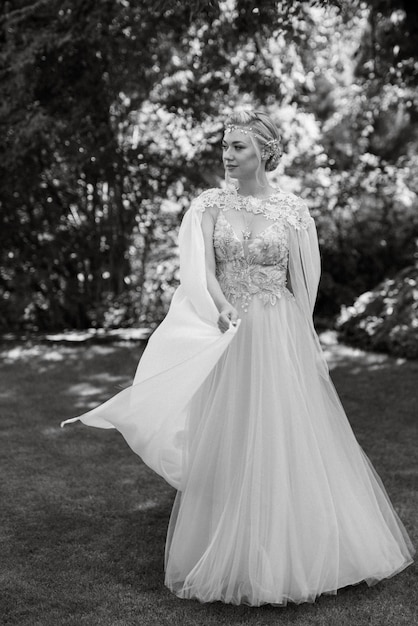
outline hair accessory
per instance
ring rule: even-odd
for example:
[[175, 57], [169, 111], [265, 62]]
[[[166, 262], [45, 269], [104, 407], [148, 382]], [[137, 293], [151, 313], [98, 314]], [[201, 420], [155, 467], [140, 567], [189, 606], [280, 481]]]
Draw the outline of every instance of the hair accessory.
[[267, 142], [263, 147], [262, 154], [262, 158], [266, 158], [266, 171], [273, 171], [278, 166], [282, 152], [279, 139], [274, 139]]
[[231, 124], [230, 124], [225, 127], [225, 133], [234, 132], [232, 131], [238, 130], [242, 132], [247, 135], [248, 134], [253, 134], [255, 130], [251, 127], [247, 126], [244, 127]]
[[278, 139], [274, 139], [267, 141], [263, 146], [262, 153], [262, 157], [263, 159], [267, 159], [274, 156], [279, 150], [280, 152], [280, 145]]

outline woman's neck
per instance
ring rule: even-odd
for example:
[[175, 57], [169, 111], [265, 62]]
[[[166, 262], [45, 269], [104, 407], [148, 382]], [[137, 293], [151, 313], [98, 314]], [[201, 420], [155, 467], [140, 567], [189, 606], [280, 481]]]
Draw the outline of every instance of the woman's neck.
[[243, 196], [252, 196], [260, 198], [264, 198], [270, 196], [274, 190], [270, 184], [265, 176], [261, 176], [260, 182], [254, 179], [248, 180], [238, 180], [238, 186], [239, 194]]

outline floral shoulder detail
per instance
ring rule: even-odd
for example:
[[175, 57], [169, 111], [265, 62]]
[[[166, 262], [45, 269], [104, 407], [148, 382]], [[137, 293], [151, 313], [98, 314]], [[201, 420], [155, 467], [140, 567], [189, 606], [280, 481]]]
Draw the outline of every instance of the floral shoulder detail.
[[306, 230], [313, 220], [310, 214], [308, 207], [302, 199], [292, 193], [288, 193], [284, 202], [285, 216], [288, 224], [298, 230]]
[[312, 220], [306, 203], [300, 198], [294, 194], [278, 190], [267, 199], [262, 199], [251, 197], [240, 197], [236, 192], [232, 194], [229, 206], [238, 209], [244, 208], [256, 214], [262, 214], [268, 219], [274, 221], [285, 221], [291, 226], [297, 230], [302, 230], [307, 229]]
[[227, 190], [219, 188], [211, 188], [204, 191], [192, 201], [191, 207], [198, 211], [203, 212], [211, 208], [224, 209], [228, 208], [228, 202], [230, 194]]
[[264, 199], [257, 198], [250, 196], [247, 197], [239, 195], [234, 187], [226, 188], [211, 188], [203, 192], [193, 200], [191, 207], [198, 211], [203, 212], [207, 210], [214, 209], [221, 211], [245, 209], [256, 214], [262, 214], [268, 219], [273, 221], [284, 220], [291, 226], [297, 230], [307, 229], [312, 220], [307, 206], [303, 200], [296, 195], [279, 190], [268, 198]]

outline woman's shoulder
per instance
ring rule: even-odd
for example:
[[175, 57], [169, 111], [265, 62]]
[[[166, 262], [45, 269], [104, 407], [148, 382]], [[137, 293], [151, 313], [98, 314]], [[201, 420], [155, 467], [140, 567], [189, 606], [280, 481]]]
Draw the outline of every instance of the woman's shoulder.
[[304, 199], [291, 192], [281, 192], [277, 197], [278, 204], [280, 208], [279, 213], [285, 217], [288, 224], [298, 230], [307, 228], [312, 220], [308, 207]]
[[230, 191], [226, 189], [218, 188], [210, 188], [200, 193], [192, 202], [191, 208], [203, 212], [207, 210], [215, 210], [217, 211], [225, 207], [227, 200], [230, 195]]

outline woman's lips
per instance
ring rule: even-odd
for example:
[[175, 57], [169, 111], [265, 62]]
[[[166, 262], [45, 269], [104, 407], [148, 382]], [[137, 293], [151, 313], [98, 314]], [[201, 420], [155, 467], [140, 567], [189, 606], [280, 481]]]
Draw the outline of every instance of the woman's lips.
[[236, 165], [227, 164], [225, 165], [226, 169], [233, 169], [237, 167]]

